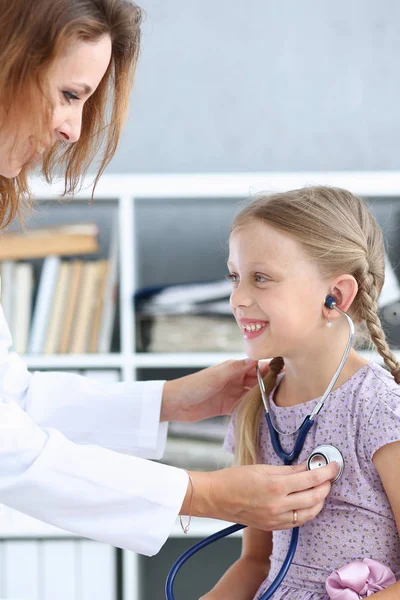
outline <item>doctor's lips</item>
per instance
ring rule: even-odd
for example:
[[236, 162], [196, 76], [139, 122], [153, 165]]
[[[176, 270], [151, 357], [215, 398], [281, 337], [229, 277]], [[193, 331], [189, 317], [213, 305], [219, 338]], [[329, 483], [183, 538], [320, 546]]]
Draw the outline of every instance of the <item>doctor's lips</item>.
[[245, 339], [252, 339], [262, 334], [268, 324], [268, 321], [262, 320], [242, 318], [238, 319], [238, 323]]

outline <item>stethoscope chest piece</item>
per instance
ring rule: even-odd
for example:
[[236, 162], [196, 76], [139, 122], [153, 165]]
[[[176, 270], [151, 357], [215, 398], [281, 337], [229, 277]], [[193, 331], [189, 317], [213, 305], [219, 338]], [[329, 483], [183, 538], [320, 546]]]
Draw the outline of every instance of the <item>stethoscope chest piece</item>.
[[336, 461], [339, 466], [339, 470], [335, 478], [332, 483], [336, 482], [341, 476], [343, 472], [344, 468], [344, 459], [342, 454], [339, 449], [332, 445], [326, 444], [325, 445], [321, 445], [316, 448], [309, 457], [307, 461], [307, 466], [308, 470], [313, 470], [325, 466], [331, 462]]

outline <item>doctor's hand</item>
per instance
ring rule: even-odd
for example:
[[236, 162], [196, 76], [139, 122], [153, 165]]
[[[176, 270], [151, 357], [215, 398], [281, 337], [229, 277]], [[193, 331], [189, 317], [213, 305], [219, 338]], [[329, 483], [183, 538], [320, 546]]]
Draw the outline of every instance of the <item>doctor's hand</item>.
[[189, 516], [191, 507], [193, 516], [209, 517], [245, 525], [267, 531], [293, 528], [293, 510], [297, 512], [297, 525], [302, 525], [316, 516], [321, 510], [331, 487], [330, 481], [334, 480], [338, 467], [335, 462], [323, 467], [308, 472], [305, 465], [286, 466], [253, 465], [228, 468], [212, 472], [190, 472], [193, 483], [194, 492], [192, 500], [192, 486], [188, 484], [188, 490], [180, 514]]
[[[249, 359], [229, 360], [217, 365], [202, 370], [193, 374], [174, 380], [165, 382], [163, 393], [160, 421], [180, 421], [193, 422], [216, 416], [231, 414], [234, 408], [245, 393], [257, 384], [256, 369], [257, 361]], [[266, 362], [261, 365], [262, 374], [266, 375], [270, 365]]]

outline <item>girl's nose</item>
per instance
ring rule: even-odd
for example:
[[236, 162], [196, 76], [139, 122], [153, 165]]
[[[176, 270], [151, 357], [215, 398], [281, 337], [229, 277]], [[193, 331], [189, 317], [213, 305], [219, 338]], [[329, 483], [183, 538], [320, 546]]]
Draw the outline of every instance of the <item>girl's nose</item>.
[[239, 283], [235, 289], [233, 290], [230, 298], [231, 306], [234, 308], [248, 307], [253, 304], [253, 300], [247, 288], [243, 284]]

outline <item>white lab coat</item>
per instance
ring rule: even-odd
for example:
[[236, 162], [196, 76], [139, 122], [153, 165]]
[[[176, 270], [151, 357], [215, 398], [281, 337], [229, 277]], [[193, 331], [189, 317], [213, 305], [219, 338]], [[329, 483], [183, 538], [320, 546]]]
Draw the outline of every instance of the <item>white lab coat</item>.
[[163, 382], [125, 383], [100, 383], [78, 375], [65, 373], [29, 373], [23, 361], [11, 349], [11, 335], [0, 307], [0, 502], [34, 517], [77, 534], [150, 556], [158, 552], [171, 531], [187, 489], [188, 477], [185, 471], [146, 460], [140, 457], [157, 458], [163, 454], [168, 424], [159, 424], [159, 417]]

